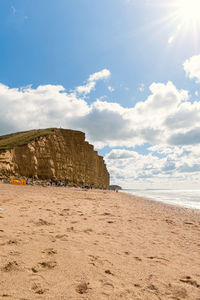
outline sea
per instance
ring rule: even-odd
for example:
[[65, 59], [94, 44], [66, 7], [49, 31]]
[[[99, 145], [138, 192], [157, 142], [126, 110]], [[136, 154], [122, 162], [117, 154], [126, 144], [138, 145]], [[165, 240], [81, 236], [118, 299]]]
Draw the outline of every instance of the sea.
[[200, 209], [200, 189], [198, 190], [177, 190], [157, 189], [124, 189], [120, 191], [133, 195], [143, 197], [150, 199], [154, 201], [162, 202], [168, 204], [176, 205], [181, 206], [186, 208], [199, 209]]

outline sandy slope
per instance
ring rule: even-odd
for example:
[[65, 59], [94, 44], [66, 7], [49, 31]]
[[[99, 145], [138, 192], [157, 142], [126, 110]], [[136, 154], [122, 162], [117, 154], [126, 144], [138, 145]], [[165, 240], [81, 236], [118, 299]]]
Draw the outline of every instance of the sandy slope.
[[4, 209], [0, 211], [0, 299], [54, 299], [58, 300], [83, 299], [99, 300], [114, 299], [189, 299], [196, 300], [200, 298], [200, 212], [163, 205], [139, 198], [134, 198], [128, 195], [107, 191], [84, 191], [67, 188], [24, 186], [16, 186], [0, 184], [0, 207]]

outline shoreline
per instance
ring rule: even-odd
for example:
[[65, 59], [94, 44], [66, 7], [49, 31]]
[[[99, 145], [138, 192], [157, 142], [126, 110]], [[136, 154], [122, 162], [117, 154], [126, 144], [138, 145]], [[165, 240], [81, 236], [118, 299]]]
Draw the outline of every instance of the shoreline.
[[[168, 211], [173, 213], [173, 212], [177, 213], [176, 212], [180, 213], [180, 217], [181, 215], [182, 217], [187, 215], [192, 218], [193, 216], [199, 218], [199, 226], [200, 224], [200, 209], [196, 208], [185, 207], [180, 205], [163, 202], [158, 200], [154, 200], [153, 198], [144, 197], [130, 194], [128, 193], [124, 193], [124, 194], [129, 196], [135, 201], [137, 201], [145, 203], [145, 205], [151, 204], [152, 208], [155, 206], [155, 209], [160, 209], [166, 212]], [[122, 193], [124, 192], [119, 192]]]
[[0, 283], [1, 287], [0, 296], [9, 299], [33, 299], [64, 300], [68, 299], [101, 300], [133, 300], [199, 299], [200, 287], [200, 243], [199, 239], [200, 227], [200, 214], [199, 210], [174, 206], [121, 192], [117, 193], [106, 190], [85, 190], [63, 187], [17, 186], [0, 183], [0, 207], [4, 209], [0, 211]]
[[[164, 204], [165, 205], [174, 206], [182, 208], [196, 211], [196, 210], [200, 212], [200, 207], [193, 207], [188, 205], [187, 207], [185, 203], [185, 205], [181, 203], [180, 204], [176, 202], [175, 203], [167, 202], [169, 200], [163, 200], [156, 198], [156, 194], [155, 196], [151, 196], [149, 197], [145, 195], [144, 196], [135, 194], [132, 194], [128, 192], [126, 192], [123, 190], [121, 190], [120, 193], [124, 193], [131, 196], [138, 198], [148, 199], [148, 201], [152, 201], [158, 203]], [[181, 189], [180, 191], [182, 191]], [[200, 191], [199, 189], [198, 191]]]

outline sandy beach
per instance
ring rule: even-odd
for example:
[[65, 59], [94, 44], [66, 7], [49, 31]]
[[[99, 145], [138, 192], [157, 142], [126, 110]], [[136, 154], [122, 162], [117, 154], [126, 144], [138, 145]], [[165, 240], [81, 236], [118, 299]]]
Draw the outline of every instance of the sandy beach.
[[124, 194], [111, 191], [95, 190], [84, 190], [60, 187], [18, 186], [0, 183], [0, 299], [15, 299], [26, 300], [30, 299], [75, 300], [138, 299], [146, 300], [163, 299], [183, 299], [200, 300], [200, 211], [171, 206]]

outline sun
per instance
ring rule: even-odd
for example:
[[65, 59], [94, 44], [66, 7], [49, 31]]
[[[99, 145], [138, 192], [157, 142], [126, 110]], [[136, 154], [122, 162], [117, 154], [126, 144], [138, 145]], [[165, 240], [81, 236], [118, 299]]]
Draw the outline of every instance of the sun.
[[191, 42], [187, 44], [190, 47], [194, 47], [194, 49], [199, 51], [200, 35], [200, 0], [148, 0], [148, 7], [154, 8], [156, 12], [160, 10], [160, 14], [159, 18], [154, 20], [151, 25], [153, 27], [158, 27], [160, 31], [164, 31], [168, 32], [168, 44], [170, 45], [175, 43], [175, 41], [179, 39], [179, 45], [186, 41], [186, 40]]
[[177, 0], [177, 15], [178, 13], [180, 20], [181, 18], [183, 22], [191, 23], [195, 23], [199, 22], [200, 24], [200, 0]]
[[197, 48], [199, 39], [200, 25], [200, 0], [168, 0], [167, 5], [166, 5], [171, 12], [166, 19], [167, 19], [168, 24], [172, 24], [176, 25], [176, 28], [168, 40], [168, 44], [171, 44], [180, 36], [184, 38], [189, 36], [192, 38], [194, 47]]

